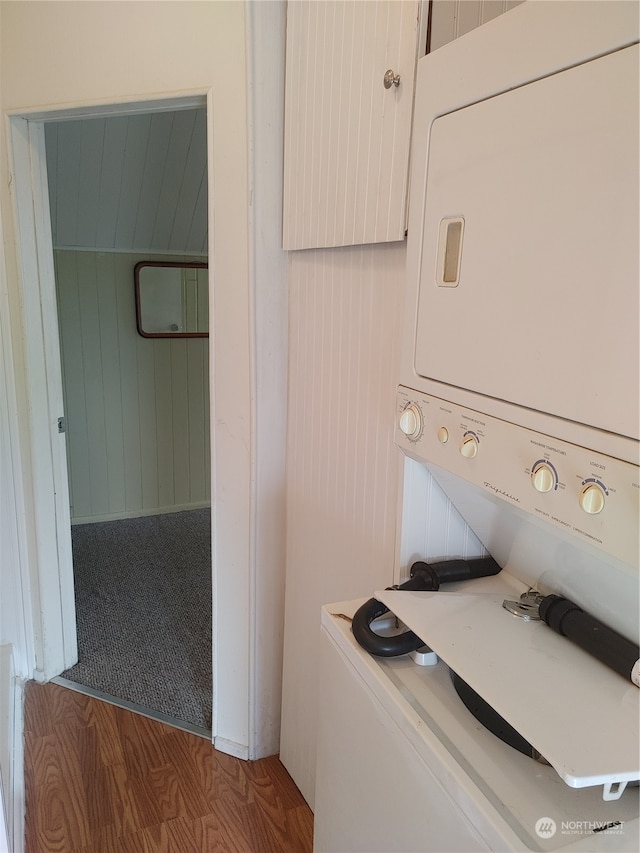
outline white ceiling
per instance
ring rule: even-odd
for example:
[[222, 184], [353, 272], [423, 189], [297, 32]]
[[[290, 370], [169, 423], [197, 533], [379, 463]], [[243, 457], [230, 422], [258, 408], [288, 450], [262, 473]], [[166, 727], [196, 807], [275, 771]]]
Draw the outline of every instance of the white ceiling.
[[54, 248], [66, 247], [134, 252], [207, 255], [206, 109], [191, 110], [57, 122], [45, 125], [48, 175]]

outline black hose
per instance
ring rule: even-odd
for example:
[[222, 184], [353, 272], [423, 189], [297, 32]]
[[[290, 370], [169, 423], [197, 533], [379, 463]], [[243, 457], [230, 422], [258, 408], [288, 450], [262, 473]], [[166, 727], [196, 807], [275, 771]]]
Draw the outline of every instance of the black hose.
[[578, 605], [563, 597], [552, 594], [545, 597], [540, 604], [539, 613], [542, 620], [558, 634], [565, 636], [593, 656], [612, 669], [639, 686], [640, 650], [637, 643], [632, 642], [582, 610]]
[[[429, 564], [420, 561], [413, 564], [410, 571], [411, 578], [394, 589], [409, 590], [434, 591], [438, 590], [441, 582], [453, 582], [497, 574], [501, 569], [492, 557], [472, 560], [452, 560]], [[414, 633], [408, 630], [396, 636], [384, 637], [374, 632], [370, 625], [373, 621], [388, 612], [389, 608], [376, 599], [371, 597], [356, 612], [352, 621], [352, 631], [356, 640], [366, 651], [375, 656], [390, 657], [405, 654], [418, 649], [426, 644]]]
[[406, 631], [396, 636], [384, 637], [374, 632], [370, 625], [375, 619], [390, 611], [387, 607], [375, 598], [371, 598], [360, 607], [354, 616], [352, 622], [352, 631], [357, 641], [366, 651], [375, 656], [390, 657], [405, 654], [423, 647], [425, 643], [415, 634], [411, 631]]

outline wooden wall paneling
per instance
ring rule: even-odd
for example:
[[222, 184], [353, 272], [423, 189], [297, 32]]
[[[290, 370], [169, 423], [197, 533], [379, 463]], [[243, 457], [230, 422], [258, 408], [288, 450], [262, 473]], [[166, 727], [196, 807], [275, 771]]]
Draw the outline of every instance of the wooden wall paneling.
[[170, 348], [172, 421], [173, 429], [173, 441], [171, 467], [174, 473], [174, 486], [173, 503], [177, 505], [187, 505], [190, 501], [189, 464], [190, 450], [188, 377], [187, 340], [180, 339], [173, 341], [166, 341]]
[[338, 168], [342, 153], [337, 146], [328, 144], [331, 137], [339, 138], [345, 123], [345, 106], [348, 100], [340, 90], [341, 80], [345, 78], [345, 68], [349, 59], [345, 51], [345, 43], [349, 33], [349, 4], [332, 3], [327, 10], [327, 28], [332, 35], [331, 44], [331, 66], [336, 72], [329, 77], [326, 95], [330, 104], [337, 100], [336, 109], [329, 113], [329, 120], [326, 126], [320, 129], [324, 137], [323, 146], [326, 157], [326, 167], [319, 170], [326, 177], [320, 188], [319, 196], [318, 227], [322, 242], [327, 245], [333, 244], [335, 236], [337, 212], [331, 201], [336, 198]]
[[[196, 114], [192, 109], [188, 111], [177, 111], [173, 116], [166, 158], [166, 163], [155, 212], [152, 222], [151, 237], [147, 245], [152, 250], [156, 249], [161, 250], [169, 245], [169, 241], [176, 212], [176, 201], [179, 196], [185, 168], [172, 168], [171, 164], [183, 164], [187, 162]], [[206, 154], [203, 161], [206, 162]]]
[[321, 245], [322, 241], [316, 238], [317, 219], [321, 219], [324, 196], [324, 188], [327, 174], [324, 168], [324, 152], [330, 140], [329, 132], [333, 105], [330, 101], [330, 82], [332, 74], [334, 33], [330, 31], [330, 15], [334, 4], [323, 2], [312, 3], [308, 30], [311, 40], [309, 46], [313, 51], [309, 66], [309, 75], [305, 94], [308, 100], [306, 130], [305, 157], [300, 166], [303, 171], [309, 170], [309, 195], [304, 199], [305, 209], [302, 222], [306, 224], [306, 231], [311, 243], [306, 245]]
[[88, 253], [80, 253], [77, 260], [82, 346], [82, 357], [86, 410], [86, 423], [91, 451], [89, 457], [89, 475], [92, 515], [104, 515], [109, 512], [108, 493], [103, 487], [108, 480], [108, 464], [106, 448], [105, 399], [103, 388], [103, 368], [100, 344], [101, 339], [96, 262], [95, 255]]
[[398, 550], [398, 569], [394, 581], [401, 582], [408, 578], [411, 565], [417, 560], [439, 560], [445, 558], [461, 558], [468, 559], [486, 555], [486, 550], [426, 468], [413, 460], [404, 458], [403, 469], [402, 529]]
[[208, 283], [209, 275], [209, 270], [195, 269], [195, 293], [197, 321], [196, 327], [198, 331], [208, 331], [209, 327], [209, 287]]
[[206, 112], [203, 108], [171, 112], [56, 122], [46, 125], [47, 159], [54, 245], [60, 248], [74, 247], [87, 249], [207, 254], [206, 155]]
[[[206, 110], [196, 110], [186, 161], [179, 190], [174, 207], [174, 215], [168, 245], [174, 247], [182, 247], [189, 252], [208, 254], [200, 245], [194, 246], [189, 240], [195, 209], [192, 199], [198, 198], [204, 186], [203, 196], [206, 203], [206, 183], [207, 171], [206, 148]], [[206, 224], [206, 209], [204, 218]]]
[[58, 124], [52, 124], [45, 131], [45, 140], [47, 163], [47, 173], [51, 221], [51, 229], [52, 235], [56, 235], [58, 231], [57, 218], [57, 200], [58, 156]]
[[133, 268], [139, 255], [64, 251], [56, 253], [56, 263], [66, 415], [68, 422], [68, 455], [73, 519], [87, 521], [206, 503], [210, 498], [210, 473], [208, 439], [208, 339], [153, 340], [137, 335], [133, 291]]
[[455, 0], [433, 0], [431, 7], [430, 42], [431, 53], [449, 42], [454, 40], [456, 36], [456, 4]]
[[187, 254], [195, 253], [193, 254], [209, 255], [208, 246], [207, 213], [207, 177], [205, 172], [203, 175], [193, 209], [193, 216], [185, 249]]
[[[309, 60], [301, 51], [293, 52], [289, 50], [286, 55], [285, 78], [286, 99], [285, 104], [285, 114], [292, 113], [299, 118], [295, 121], [285, 120], [284, 133], [284, 160], [287, 164], [283, 177], [283, 246], [296, 245], [300, 242], [299, 232], [300, 214], [298, 201], [305, 193], [298, 188], [298, 183], [305, 180], [305, 173], [299, 168], [300, 158], [300, 148], [304, 135], [304, 124], [306, 115], [302, 103], [302, 86], [289, 86], [286, 82], [290, 75], [299, 81], [303, 76], [302, 64]], [[303, 3], [293, 4], [287, 3], [287, 27], [294, 27], [301, 32], [308, 30], [308, 17], [313, 4]]]
[[122, 421], [124, 471], [124, 501], [123, 508], [125, 512], [139, 510], [144, 506], [142, 480], [142, 446], [143, 436], [141, 428], [139, 409], [139, 396], [142, 391], [140, 378], [142, 374], [138, 362], [138, 338], [135, 323], [135, 307], [131, 268], [132, 256], [114, 253], [114, 273], [116, 284], [118, 338], [120, 357], [120, 376], [121, 402], [120, 409]]
[[[145, 163], [151, 125], [151, 115], [130, 116], [127, 127], [126, 151], [120, 183], [121, 191], [119, 196], [116, 220], [117, 224], [114, 247], [129, 251], [134, 246], [134, 235], [136, 228], [138, 208], [138, 200], [141, 190]], [[65, 245], [64, 241], [58, 237], [58, 245]], [[113, 175], [113, 180], [117, 180], [117, 176]]]
[[67, 423], [67, 450], [71, 511], [72, 518], [76, 507], [81, 514], [90, 514], [91, 503], [90, 482], [87, 473], [89, 469], [89, 445], [86, 418], [86, 406], [82, 348], [80, 305], [78, 291], [77, 255], [69, 253], [55, 253], [55, 268], [57, 282], [64, 282], [64, 286], [58, 288], [58, 307], [62, 366], [65, 406], [65, 415]]
[[127, 142], [129, 117], [111, 117], [105, 121], [105, 130], [100, 173], [101, 177], [100, 185], [99, 206], [96, 228], [95, 246], [101, 248], [112, 248], [116, 246], [116, 237], [119, 203], [122, 190], [122, 179]]
[[316, 644], [318, 640], [320, 606], [325, 603], [369, 595], [377, 588], [391, 584], [394, 571], [398, 452], [393, 443], [393, 421], [402, 289], [397, 285], [404, 273], [405, 245], [393, 244], [294, 253], [290, 258], [290, 363], [287, 456], [287, 573], [281, 757], [308, 801], [313, 803], [315, 766], [313, 745], [315, 741]]
[[126, 504], [125, 473], [123, 438], [122, 396], [121, 377], [120, 329], [118, 322], [116, 259], [115, 254], [98, 254], [96, 258], [98, 289], [98, 313], [101, 332], [99, 340], [100, 344], [102, 368], [102, 390], [104, 401], [105, 444], [107, 461], [107, 497], [109, 514], [120, 511]]
[[155, 341], [136, 335], [137, 360], [139, 377], [137, 406], [139, 421], [140, 443], [140, 460], [142, 491], [142, 510], [148, 511], [160, 506], [157, 437], [156, 384], [156, 366], [154, 348]]
[[189, 467], [188, 471], [190, 488], [189, 500], [195, 502], [208, 500], [210, 481], [206, 450], [208, 443], [208, 432], [205, 421], [205, 395], [202, 390], [206, 388], [205, 379], [205, 364], [208, 353], [208, 347], [203, 339], [191, 342], [198, 345], [188, 347], [187, 356], [187, 389], [189, 419], [188, 419]]
[[211, 445], [210, 437], [211, 429], [210, 418], [211, 414], [210, 397], [210, 388], [214, 380], [210, 370], [210, 349], [208, 345], [203, 348], [203, 368], [204, 415], [205, 433], [205, 500], [211, 500], [211, 486], [212, 478], [209, 474], [212, 468]]
[[175, 114], [171, 113], [158, 113], [152, 115], [148, 143], [144, 165], [142, 183], [138, 202], [135, 229], [131, 249], [154, 250], [152, 238], [162, 188], [162, 177], [166, 169]]
[[155, 380], [155, 408], [157, 451], [158, 493], [159, 506], [171, 506], [174, 502], [173, 436], [173, 407], [172, 402], [173, 388], [172, 381], [170, 341], [155, 338], [152, 342], [153, 349]]
[[481, 12], [481, 22], [482, 24], [486, 23], [494, 18], [499, 16], [508, 10], [507, 3], [503, 0], [484, 0]]
[[[55, 168], [57, 173], [57, 193], [55, 197], [57, 230], [54, 245], [65, 245], [72, 246], [77, 244], [77, 208], [80, 189], [80, 173], [79, 168], [81, 153], [81, 126], [79, 122], [72, 121], [59, 123], [57, 127], [57, 159]], [[47, 125], [44, 132], [50, 132]], [[48, 169], [52, 168], [48, 161]], [[59, 191], [64, 187], [64, 193]]]
[[101, 170], [96, 165], [102, 163], [105, 131], [105, 119], [95, 119], [91, 121], [81, 122], [81, 145], [79, 171], [79, 191], [76, 210], [77, 221], [76, 244], [82, 246], [96, 246], [98, 216], [101, 198], [100, 191], [102, 180]]
[[523, 0], [434, 0], [432, 5], [431, 22], [431, 51], [435, 50], [496, 17], [517, 6]]
[[459, 37], [481, 25], [482, 21], [482, 10], [483, 0], [465, 0], [465, 2], [457, 2], [456, 23], [456, 37]]
[[482, 547], [425, 469], [413, 462], [404, 485], [412, 497], [410, 522], [400, 530], [397, 518], [399, 471], [404, 459], [394, 444], [394, 417], [406, 252], [404, 243], [291, 253], [289, 270], [290, 314], [289, 398], [287, 440], [287, 572], [281, 758], [310, 804], [314, 800], [317, 661], [320, 607], [326, 603], [371, 596], [375, 590], [406, 576], [406, 568], [416, 559], [438, 559], [448, 556], [476, 556], [483, 553]]
[[386, 47], [385, 26], [388, 26], [387, 4], [375, 3], [371, 7], [371, 13], [358, 22], [359, 37], [363, 43], [363, 60], [355, 79], [350, 82], [359, 94], [360, 102], [358, 106], [358, 132], [354, 139], [357, 145], [356, 160], [354, 166], [354, 195], [351, 201], [352, 208], [349, 214], [351, 222], [347, 223], [350, 239], [343, 241], [355, 244], [374, 241], [366, 238], [370, 214], [368, 206], [371, 202], [369, 191], [375, 201], [371, 206], [376, 209], [384, 200], [381, 194], [375, 193], [379, 158], [382, 151], [381, 137], [383, 122], [381, 110], [385, 106], [381, 97], [385, 94], [395, 97], [395, 92], [384, 90], [379, 74], [376, 82], [376, 68], [380, 69], [380, 58], [385, 67], [392, 67], [391, 62], [385, 62]]

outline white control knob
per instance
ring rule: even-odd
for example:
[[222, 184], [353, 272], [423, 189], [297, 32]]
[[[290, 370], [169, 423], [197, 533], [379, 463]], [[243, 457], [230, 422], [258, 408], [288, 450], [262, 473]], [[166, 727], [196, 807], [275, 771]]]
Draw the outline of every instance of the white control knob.
[[584, 487], [579, 497], [579, 503], [581, 508], [586, 512], [590, 514], [597, 514], [601, 512], [605, 505], [605, 496], [601, 487], [594, 483], [590, 483]]
[[540, 463], [534, 467], [531, 476], [532, 484], [537, 491], [543, 493], [551, 491], [555, 485], [555, 475], [553, 469], [548, 465], [544, 463]]
[[460, 452], [463, 457], [470, 459], [476, 456], [478, 449], [478, 439], [473, 435], [469, 434], [464, 436], [460, 445]]
[[439, 442], [443, 444], [447, 443], [449, 436], [448, 430], [444, 427], [440, 427], [437, 433], [437, 437]]
[[423, 418], [422, 413], [418, 406], [413, 403], [409, 403], [400, 414], [399, 427], [402, 433], [410, 439], [415, 439], [419, 437], [421, 433], [423, 424]]

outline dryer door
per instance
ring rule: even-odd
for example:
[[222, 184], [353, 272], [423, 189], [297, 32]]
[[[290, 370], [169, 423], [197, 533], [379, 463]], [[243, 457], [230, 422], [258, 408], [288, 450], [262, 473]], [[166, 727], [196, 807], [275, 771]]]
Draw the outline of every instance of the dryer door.
[[417, 375], [638, 439], [638, 308], [638, 49], [635, 45], [435, 119], [430, 133], [415, 361]]

